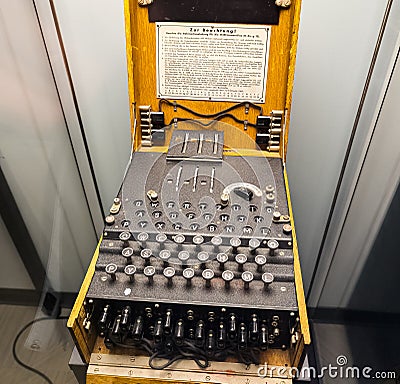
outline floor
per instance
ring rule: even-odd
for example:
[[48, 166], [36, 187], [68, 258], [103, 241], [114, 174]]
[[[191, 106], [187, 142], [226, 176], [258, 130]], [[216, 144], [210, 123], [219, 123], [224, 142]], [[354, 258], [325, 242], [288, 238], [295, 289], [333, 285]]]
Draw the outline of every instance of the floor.
[[[327, 370], [319, 380], [319, 384], [336, 384], [340, 383], [353, 384], [400, 384], [400, 325], [396, 324], [388, 325], [332, 324], [324, 322], [312, 322], [313, 344], [317, 368], [316, 372], [320, 373], [322, 367], [336, 367], [338, 375], [340, 376], [339, 368], [343, 366], [342, 377], [334, 377]], [[66, 320], [51, 320], [38, 323], [24, 333], [17, 345], [17, 353], [24, 362], [43, 372], [56, 384], [78, 384], [68, 366], [68, 362], [73, 348], [73, 342], [65, 326]], [[0, 351], [0, 382], [7, 384], [21, 383], [28, 384], [43, 384], [45, 380], [22, 368], [13, 360], [11, 351], [14, 338], [20, 329], [31, 320], [39, 316], [36, 307], [0, 305], [0, 332], [1, 336]], [[372, 368], [365, 373], [373, 375], [377, 372], [396, 372], [397, 379], [367, 378], [363, 377], [362, 368]], [[352, 370], [348, 370], [346, 375], [346, 368], [358, 367], [361, 376], [357, 378], [352, 376]], [[311, 383], [318, 383], [317, 379]]]
[[[16, 351], [21, 360], [25, 363], [33, 366], [44, 373], [52, 380], [54, 384], [77, 384], [75, 377], [68, 367], [68, 363], [73, 347], [73, 343], [65, 325], [67, 320], [51, 320], [38, 323], [25, 331], [17, 345]], [[6, 384], [44, 384], [45, 382], [42, 378], [22, 368], [13, 360], [12, 353], [12, 346], [15, 336], [22, 327], [30, 321], [37, 317], [37, 307], [22, 306], [0, 305], [0, 332], [1, 336], [0, 349], [0, 382]]]

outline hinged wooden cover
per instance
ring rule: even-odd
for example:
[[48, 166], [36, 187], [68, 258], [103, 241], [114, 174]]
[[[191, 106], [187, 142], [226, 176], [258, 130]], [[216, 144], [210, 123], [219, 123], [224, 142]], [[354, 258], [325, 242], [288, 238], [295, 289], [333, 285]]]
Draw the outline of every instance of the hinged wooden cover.
[[[135, 136], [134, 149], [140, 145], [140, 130], [134, 128], [134, 120], [140, 121], [138, 105], [150, 105], [153, 110], [158, 110], [158, 101], [156, 91], [156, 23], [150, 23], [148, 17], [148, 9], [138, 5], [137, 0], [125, 0], [126, 41], [128, 70], [129, 93], [131, 109], [132, 132]], [[293, 81], [299, 18], [301, 0], [294, 0], [289, 8], [281, 10], [279, 24], [272, 26], [266, 89], [266, 101], [261, 105], [265, 114], [269, 114], [273, 110], [284, 110], [285, 116], [281, 143], [279, 153], [280, 157], [284, 157], [286, 152]], [[179, 103], [197, 111], [207, 114], [216, 113], [235, 104], [230, 102], [179, 100]], [[256, 111], [251, 110], [247, 116], [242, 109], [234, 112], [239, 119], [256, 123]], [[169, 122], [174, 116], [173, 107], [163, 106], [165, 114], [165, 121]], [[256, 129], [249, 126], [246, 132], [255, 140], [256, 134]], [[179, 109], [179, 117], [192, 118], [193, 116]], [[231, 121], [226, 121], [244, 130], [243, 126]]]

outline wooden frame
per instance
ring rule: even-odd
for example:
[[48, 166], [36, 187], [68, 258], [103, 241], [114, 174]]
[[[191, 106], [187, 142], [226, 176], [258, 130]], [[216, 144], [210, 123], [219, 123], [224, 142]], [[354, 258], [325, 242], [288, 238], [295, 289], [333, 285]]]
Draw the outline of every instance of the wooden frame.
[[[257, 384], [262, 382], [252, 369], [245, 369], [241, 363], [212, 363], [208, 370], [201, 371], [190, 362], [184, 361], [175, 364], [173, 369], [158, 371], [151, 370], [145, 363], [142, 356], [136, 356], [135, 351], [114, 351], [110, 353], [96, 334], [87, 331], [84, 326], [84, 320], [86, 316], [84, 304], [86, 294], [93, 276], [99, 250], [98, 245], [68, 321], [68, 326], [83, 360], [89, 365], [87, 379], [87, 383], [161, 383], [172, 381], [182, 383], [192, 380], [196, 382], [216, 382]], [[124, 0], [128, 78], [132, 137], [134, 151], [140, 148], [140, 133], [134, 121], [140, 121], [138, 105], [150, 105], [156, 111], [158, 106], [155, 87], [155, 25], [148, 22], [146, 8], [138, 6], [136, 0]], [[263, 152], [265, 156], [285, 158], [286, 153], [293, 84], [301, 0], [295, 0], [289, 9], [282, 10], [279, 25], [272, 28], [266, 99], [262, 106], [265, 112], [282, 109], [285, 114], [284, 130], [279, 153]], [[305, 344], [310, 344], [310, 338], [297, 244], [286, 169], [284, 173], [289, 210], [293, 232], [294, 271], [301, 329], [296, 346], [285, 351], [279, 350], [268, 350], [264, 358], [268, 365], [281, 366], [299, 366]], [[234, 104], [225, 102], [191, 101], [186, 100], [179, 102], [190, 108], [207, 113], [214, 113]], [[237, 118], [242, 119], [255, 119], [254, 111], [244, 116], [244, 111], [238, 111]], [[171, 106], [165, 110], [166, 122], [172, 118], [174, 112]], [[251, 127], [246, 132], [254, 141], [256, 130]], [[285, 384], [291, 382], [290, 378], [281, 376], [278, 382]], [[248, 150], [245, 155], [259, 154], [261, 152]], [[181, 117], [191, 117], [184, 112], [178, 111]], [[155, 150], [152, 148], [144, 148], [140, 150]]]

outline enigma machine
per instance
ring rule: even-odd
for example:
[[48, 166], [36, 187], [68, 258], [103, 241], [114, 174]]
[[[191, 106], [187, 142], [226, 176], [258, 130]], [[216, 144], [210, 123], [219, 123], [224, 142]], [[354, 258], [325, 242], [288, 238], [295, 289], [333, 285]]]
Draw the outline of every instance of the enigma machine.
[[104, 232], [71, 315], [69, 323], [79, 351], [89, 365], [88, 377], [96, 372], [105, 376], [107, 369], [98, 365], [103, 355], [109, 359], [107, 365], [124, 366], [124, 356], [131, 356], [129, 373], [120, 374], [133, 382], [158, 381], [235, 382], [228, 372], [248, 383], [262, 382], [253, 367], [266, 364], [298, 367], [301, 362], [305, 345], [310, 343], [287, 179], [284, 165], [289, 117], [299, 6], [298, 0], [282, 11], [273, 1], [249, 2], [260, 8], [261, 15], [230, 6], [231, 10], [218, 24], [209, 24], [202, 12], [188, 17], [183, 3], [171, 10], [167, 1], [156, 1], [148, 7], [125, 1], [129, 87], [132, 110], [133, 151], [127, 172], [105, 220]]

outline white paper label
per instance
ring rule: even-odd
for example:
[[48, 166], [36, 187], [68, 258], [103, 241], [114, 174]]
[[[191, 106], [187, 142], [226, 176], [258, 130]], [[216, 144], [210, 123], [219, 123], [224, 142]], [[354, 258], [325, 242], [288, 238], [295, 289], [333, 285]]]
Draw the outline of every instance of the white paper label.
[[270, 27], [261, 25], [210, 24], [194, 23], [163, 23], [156, 23], [157, 35], [157, 98], [164, 98], [221, 101], [251, 101], [257, 103], [264, 103], [267, 75], [270, 32]]

